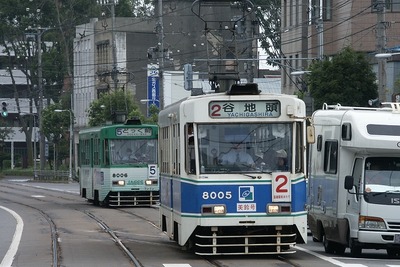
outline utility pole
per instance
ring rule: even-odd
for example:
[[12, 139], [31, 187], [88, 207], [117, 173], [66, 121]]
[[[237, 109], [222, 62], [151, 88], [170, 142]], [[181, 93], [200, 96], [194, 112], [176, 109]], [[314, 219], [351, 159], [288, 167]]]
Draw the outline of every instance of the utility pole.
[[323, 9], [323, 0], [320, 0], [319, 9], [319, 17], [316, 21], [316, 27], [318, 35], [318, 40], [319, 50], [318, 55], [319, 59], [322, 59], [324, 51], [323, 50]]
[[[376, 0], [375, 8], [377, 12], [377, 20], [376, 39], [377, 43], [376, 44], [376, 53], [384, 53], [386, 49], [386, 37], [385, 14], [385, 0]], [[386, 92], [386, 75], [387, 59], [383, 58], [378, 60], [378, 97], [381, 103], [382, 102], [390, 101], [390, 99], [387, 99]]]
[[115, 6], [118, 4], [119, 0], [97, 0], [98, 5], [102, 5], [106, 6], [110, 5], [111, 19], [111, 41], [112, 53], [112, 57], [113, 63], [112, 61], [111, 78], [114, 83], [114, 90], [116, 90], [118, 85], [118, 78], [117, 59], [116, 50], [115, 29]]
[[163, 16], [163, 2], [162, 0], [158, 0], [158, 17], [159, 15], [157, 26], [157, 30], [159, 42], [158, 41], [159, 51], [159, 101], [160, 109], [164, 108], [164, 103], [163, 99], [164, 95], [163, 89], [164, 90], [163, 80], [164, 80], [163, 76], [164, 64], [164, 56], [165, 58], [164, 50], [164, 37]]
[[43, 121], [42, 116], [44, 96], [43, 88], [42, 83], [42, 50], [41, 41], [42, 43], [41, 37], [44, 33], [53, 28], [37, 28], [37, 38], [38, 46], [37, 44], [38, 50], [38, 79], [39, 101], [38, 115], [39, 119], [39, 139], [40, 161], [40, 176], [42, 171], [45, 169], [46, 157], [45, 148], [46, 150], [46, 141], [43, 129]]
[[247, 76], [248, 83], [253, 83], [254, 79], [254, 71], [253, 50], [253, 38], [254, 26], [252, 22], [253, 22], [253, 15], [252, 17], [253, 12], [252, 7], [249, 6], [246, 11], [249, 13], [245, 16], [245, 22], [246, 26], [245, 35], [247, 39], [248, 47], [247, 46], [248, 52], [248, 59], [249, 59], [247, 63]]

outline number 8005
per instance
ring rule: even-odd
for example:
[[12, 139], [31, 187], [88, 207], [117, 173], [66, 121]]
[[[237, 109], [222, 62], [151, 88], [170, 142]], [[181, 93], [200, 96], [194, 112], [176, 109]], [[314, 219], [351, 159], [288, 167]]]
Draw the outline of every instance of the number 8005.
[[213, 191], [211, 192], [203, 192], [202, 197], [202, 198], [206, 200], [209, 199], [231, 199], [232, 197], [232, 195], [231, 191], [222, 192], [222, 191], [217, 192]]

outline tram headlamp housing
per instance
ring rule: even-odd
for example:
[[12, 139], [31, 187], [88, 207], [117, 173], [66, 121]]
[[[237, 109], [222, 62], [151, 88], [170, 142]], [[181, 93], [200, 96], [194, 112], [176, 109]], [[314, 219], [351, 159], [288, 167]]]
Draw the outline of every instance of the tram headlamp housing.
[[226, 213], [226, 207], [225, 205], [221, 205], [215, 204], [217, 205], [203, 205], [201, 210], [203, 215], [212, 215], [210, 214], [217, 215], [225, 215]]
[[386, 229], [386, 227], [385, 223], [383, 219], [378, 217], [364, 216], [360, 215], [362, 216], [359, 216], [359, 228], [370, 229]]
[[117, 186], [125, 186], [125, 181], [123, 180], [114, 180], [113, 182], [112, 180], [112, 185]]
[[157, 185], [158, 184], [158, 180], [156, 180], [152, 179], [154, 180], [148, 179], [146, 181], [145, 179], [145, 184], [146, 186]]
[[291, 207], [290, 203], [282, 203], [278, 204], [268, 204], [266, 210], [268, 214], [289, 213], [291, 212]]

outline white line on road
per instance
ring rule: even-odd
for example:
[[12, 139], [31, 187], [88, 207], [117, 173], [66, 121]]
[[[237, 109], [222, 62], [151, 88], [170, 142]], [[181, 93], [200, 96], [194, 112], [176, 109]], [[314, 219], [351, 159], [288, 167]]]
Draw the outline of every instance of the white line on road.
[[164, 267], [191, 267], [191, 265], [189, 264], [163, 264]]
[[8, 212], [15, 218], [16, 222], [16, 227], [11, 244], [5, 256], [0, 264], [0, 267], [7, 267], [12, 266], [13, 261], [18, 249], [22, 234], [24, 225], [22, 218], [15, 212], [12, 210], [2, 206], [0, 206], [0, 208]]
[[338, 266], [343, 267], [367, 267], [366, 265], [360, 264], [349, 264], [341, 262], [332, 258], [327, 257], [320, 254], [298, 246], [296, 246], [296, 249], [300, 250], [326, 261]]

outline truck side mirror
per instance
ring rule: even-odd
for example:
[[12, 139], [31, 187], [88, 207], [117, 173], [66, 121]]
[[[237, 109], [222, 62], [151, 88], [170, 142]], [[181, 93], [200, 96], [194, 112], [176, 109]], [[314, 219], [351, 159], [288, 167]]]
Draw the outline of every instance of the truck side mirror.
[[354, 184], [354, 180], [353, 176], [349, 176], [351, 175], [345, 177], [344, 186], [345, 189], [349, 190], [353, 189]]

